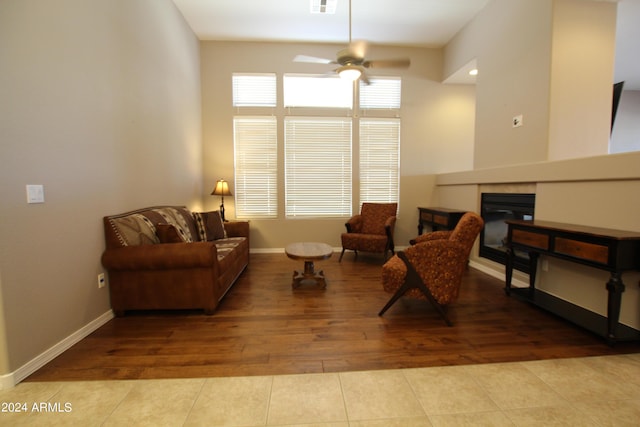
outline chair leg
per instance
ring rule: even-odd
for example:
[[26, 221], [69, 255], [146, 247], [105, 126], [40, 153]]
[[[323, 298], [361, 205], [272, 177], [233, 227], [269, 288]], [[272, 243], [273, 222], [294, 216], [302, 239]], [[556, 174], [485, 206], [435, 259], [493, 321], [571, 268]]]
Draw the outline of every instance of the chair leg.
[[340, 263], [345, 252], [345, 248], [343, 248], [341, 254], [339, 258], [339, 261]]
[[415, 288], [419, 289], [422, 293], [433, 306], [448, 326], [453, 326], [453, 324], [449, 319], [443, 306], [437, 302], [429, 290], [424, 284], [418, 273], [408, 260], [403, 252], [398, 252], [397, 255], [405, 264], [407, 268], [407, 273], [404, 282], [379, 313], [381, 317], [387, 309], [392, 305], [410, 289]]
[[405, 280], [403, 283], [394, 294], [378, 314], [380, 317], [400, 298], [410, 289], [413, 287]]

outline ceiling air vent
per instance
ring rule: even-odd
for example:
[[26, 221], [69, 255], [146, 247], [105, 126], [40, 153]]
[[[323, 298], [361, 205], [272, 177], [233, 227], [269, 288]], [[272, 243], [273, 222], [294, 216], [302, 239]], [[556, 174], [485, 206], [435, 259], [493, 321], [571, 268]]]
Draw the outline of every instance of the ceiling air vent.
[[311, 0], [311, 13], [320, 14], [335, 14], [336, 8], [337, 0]]

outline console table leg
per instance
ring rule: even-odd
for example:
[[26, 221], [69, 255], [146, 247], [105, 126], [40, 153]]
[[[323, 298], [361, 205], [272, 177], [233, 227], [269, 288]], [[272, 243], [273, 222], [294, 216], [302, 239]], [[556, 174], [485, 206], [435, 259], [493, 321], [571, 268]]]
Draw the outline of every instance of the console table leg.
[[535, 290], [536, 279], [537, 275], [537, 268], [539, 256], [539, 253], [535, 252], [529, 252], [529, 281], [529, 292], [532, 298]]
[[507, 250], [505, 266], [505, 286], [504, 290], [507, 295], [510, 295], [511, 286], [512, 282], [513, 268], [514, 254], [513, 250], [510, 246]]
[[610, 345], [613, 345], [616, 341], [616, 329], [618, 324], [621, 305], [621, 300], [622, 294], [625, 290], [625, 286], [622, 281], [621, 273], [617, 272], [612, 272], [609, 280], [606, 285], [608, 293], [607, 318], [608, 325], [607, 334], [607, 340]]

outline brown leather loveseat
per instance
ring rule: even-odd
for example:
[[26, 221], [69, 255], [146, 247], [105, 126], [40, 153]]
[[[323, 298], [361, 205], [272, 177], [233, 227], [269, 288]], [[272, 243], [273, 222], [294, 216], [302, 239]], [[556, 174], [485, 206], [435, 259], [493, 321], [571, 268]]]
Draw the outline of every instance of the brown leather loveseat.
[[202, 309], [208, 314], [212, 314], [220, 301], [249, 263], [249, 222], [222, 222], [218, 211], [193, 213], [183, 206], [159, 206], [103, 217], [106, 248], [102, 257], [102, 264], [107, 269], [112, 309], [118, 317], [128, 310], [180, 309]]

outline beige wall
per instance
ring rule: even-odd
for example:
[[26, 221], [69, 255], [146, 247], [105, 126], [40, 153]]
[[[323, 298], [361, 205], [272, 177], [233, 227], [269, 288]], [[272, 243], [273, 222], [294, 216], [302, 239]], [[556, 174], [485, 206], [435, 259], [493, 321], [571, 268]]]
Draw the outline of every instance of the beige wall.
[[[611, 2], [576, 0], [493, 0], [476, 18], [455, 37], [445, 50], [445, 74], [452, 72], [472, 58], [476, 58], [478, 64], [474, 169], [603, 154], [608, 153], [615, 45], [616, 4]], [[512, 128], [513, 116], [523, 115], [523, 127]]]
[[[445, 73], [451, 73], [471, 59], [476, 58], [478, 66], [474, 156], [474, 168], [478, 169], [497, 166], [546, 160], [548, 133], [552, 2], [551, 0], [492, 0], [484, 10], [447, 45], [445, 52]], [[512, 129], [512, 117], [523, 114], [524, 126]]]
[[[372, 46], [367, 55], [371, 58], [411, 57], [411, 67], [407, 70], [375, 70], [379, 74], [402, 75], [401, 182], [400, 210], [396, 231], [396, 244], [405, 245], [417, 232], [417, 206], [430, 203], [432, 174], [449, 171], [466, 170], [472, 167], [473, 151], [473, 127], [475, 111], [474, 87], [469, 86], [441, 84], [442, 54], [441, 50], [431, 49], [378, 47]], [[232, 106], [231, 77], [233, 72], [276, 72], [280, 88], [283, 73], [322, 73], [331, 70], [331, 66], [293, 63], [292, 59], [298, 54], [332, 58], [343, 45], [221, 42], [201, 42], [203, 114], [204, 194], [205, 208], [216, 209], [221, 199], [209, 196], [215, 181], [220, 178], [227, 179], [233, 185], [233, 145], [232, 122], [235, 111]], [[253, 251], [279, 249], [296, 240], [319, 240], [340, 248], [340, 235], [344, 230], [345, 218], [317, 220], [288, 220], [283, 217], [284, 203], [284, 181], [281, 173], [278, 190], [280, 194], [280, 218], [272, 220], [251, 220], [251, 242]], [[233, 198], [225, 198], [226, 217], [235, 218]], [[287, 112], [279, 105], [270, 112], [281, 118]], [[282, 128], [280, 124], [279, 143], [282, 148]], [[354, 212], [358, 201], [354, 200]]]
[[[50, 0], [0, 1], [0, 159], [0, 282], [2, 294], [0, 312], [5, 330], [0, 335], [0, 376], [15, 370], [110, 310], [108, 290], [97, 288], [97, 274], [103, 271], [100, 262], [104, 241], [101, 219], [105, 215], [156, 204], [200, 205], [202, 191], [200, 98], [198, 42], [170, 0], [96, 0]], [[26, 204], [25, 184], [44, 184], [45, 204]]]
[[576, 153], [584, 157], [608, 153], [611, 117], [616, 25], [616, 4], [604, 2], [586, 2], [582, 0], [555, 0], [553, 11], [550, 100], [548, 152], [547, 160], [556, 160], [576, 157]]

